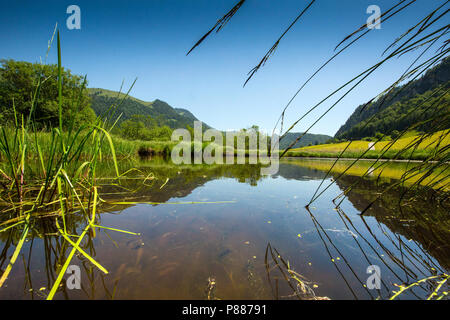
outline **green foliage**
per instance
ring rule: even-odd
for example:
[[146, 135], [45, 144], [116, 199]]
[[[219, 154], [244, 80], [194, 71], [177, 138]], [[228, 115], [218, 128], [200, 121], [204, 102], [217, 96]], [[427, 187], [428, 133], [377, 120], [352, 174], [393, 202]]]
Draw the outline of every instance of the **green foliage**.
[[400, 136], [400, 132], [397, 130], [393, 130], [391, 133], [392, 140], [393, 139], [395, 139], [399, 137]]
[[[23, 116], [26, 120], [34, 107], [34, 111], [31, 116], [35, 126], [42, 128], [53, 128], [59, 126], [58, 87], [58, 65], [46, 65], [15, 60], [1, 60], [0, 75], [0, 124], [15, 123], [15, 109], [18, 120]], [[67, 126], [72, 123], [76, 128], [82, 124], [91, 124], [95, 119], [95, 115], [93, 111], [90, 107], [90, 99], [86, 90], [81, 90], [85, 84], [83, 77], [77, 75], [73, 75], [69, 70], [61, 68], [62, 96], [62, 115], [63, 125]]]
[[149, 116], [139, 115], [134, 115], [129, 119], [122, 122], [117, 132], [118, 134], [127, 139], [134, 140], [142, 140], [146, 141], [152, 140], [167, 141], [171, 139], [172, 129], [166, 125], [160, 127], [157, 120], [154, 119]]
[[347, 141], [344, 139], [331, 138], [327, 140], [324, 142], [318, 144], [328, 144], [339, 143]]

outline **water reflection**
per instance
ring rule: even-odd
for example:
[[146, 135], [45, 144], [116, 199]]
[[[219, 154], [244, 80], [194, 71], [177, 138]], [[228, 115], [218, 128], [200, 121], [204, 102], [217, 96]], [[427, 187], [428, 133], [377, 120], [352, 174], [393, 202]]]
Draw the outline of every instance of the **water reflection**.
[[[104, 180], [100, 189], [104, 213], [100, 215], [100, 224], [141, 233], [135, 236], [102, 229], [83, 243], [83, 249], [109, 270], [105, 276], [81, 255], [72, 262], [82, 268], [82, 290], [69, 290], [63, 286], [56, 299], [208, 299], [258, 299], [299, 298], [326, 297], [333, 299], [364, 299], [389, 298], [397, 285], [448, 272], [450, 262], [448, 245], [449, 233], [448, 202], [434, 203], [431, 194], [424, 193], [423, 198], [398, 206], [399, 189], [393, 190], [371, 206], [363, 215], [358, 215], [373, 201], [382, 186], [376, 181], [366, 178], [348, 193], [338, 209], [333, 203], [333, 199], [355, 183], [356, 176], [343, 176], [306, 210], [306, 206], [325, 175], [322, 162], [315, 169], [313, 161], [282, 162], [277, 175], [269, 177], [260, 175], [260, 167], [256, 165], [210, 166], [175, 166], [159, 161], [139, 165], [141, 172], [152, 172], [144, 184], [142, 176], [137, 175], [118, 181]], [[23, 263], [17, 263], [4, 287], [0, 289], [0, 298], [40, 299], [45, 296], [68, 252], [67, 243], [54, 235], [54, 221], [43, 219], [24, 248]], [[3, 248], [0, 258], [0, 269], [4, 268], [19, 236], [12, 230], [0, 234]], [[378, 265], [381, 269], [381, 288], [375, 291], [366, 287], [368, 265]], [[425, 298], [434, 287], [431, 282], [405, 293], [404, 298]], [[300, 286], [285, 277], [297, 274], [308, 288], [306, 297]], [[70, 223], [72, 232], [76, 235], [80, 222], [74, 217]], [[333, 174], [326, 182], [337, 178]]]

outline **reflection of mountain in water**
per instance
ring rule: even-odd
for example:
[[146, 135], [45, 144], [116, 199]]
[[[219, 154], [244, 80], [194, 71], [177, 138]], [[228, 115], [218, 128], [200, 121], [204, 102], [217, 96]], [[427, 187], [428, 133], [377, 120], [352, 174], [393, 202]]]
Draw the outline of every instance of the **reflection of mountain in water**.
[[[121, 201], [158, 202], [163, 203], [168, 201], [173, 198], [183, 198], [191, 194], [194, 190], [210, 181], [226, 178], [234, 179], [241, 183], [245, 183], [255, 187], [259, 181], [269, 177], [261, 175], [261, 165], [246, 165], [227, 165], [193, 166], [180, 168], [176, 166], [170, 166], [152, 167], [152, 171], [156, 177], [163, 177], [158, 179], [147, 181], [145, 186], [140, 179], [123, 179], [120, 183], [121, 186], [111, 185], [102, 185], [102, 191], [104, 200], [116, 200], [119, 196]], [[320, 179], [324, 176], [323, 172], [300, 167], [285, 163], [280, 163], [279, 172], [272, 177], [280, 177], [302, 181]], [[124, 189], [133, 191], [122, 194]], [[165, 183], [166, 178], [170, 179]]]
[[[450, 267], [450, 252], [449, 248], [450, 240], [450, 216], [448, 215], [450, 204], [448, 200], [443, 203], [435, 203], [432, 196], [429, 192], [423, 191], [421, 195], [410, 199], [406, 196], [399, 205], [400, 196], [404, 190], [399, 188], [386, 193], [367, 210], [363, 215], [375, 217], [380, 222], [389, 228], [393, 233], [401, 235], [407, 239], [406, 245], [411, 240], [416, 242], [421, 245], [424, 251], [429, 252], [439, 263], [442, 266], [448, 270]], [[342, 176], [336, 183], [343, 191], [358, 180], [360, 181], [347, 195], [349, 200], [357, 210], [362, 211], [378, 196], [377, 192], [382, 192], [382, 186], [377, 187], [375, 181], [349, 176]], [[421, 252], [420, 255], [424, 256], [425, 252]]]

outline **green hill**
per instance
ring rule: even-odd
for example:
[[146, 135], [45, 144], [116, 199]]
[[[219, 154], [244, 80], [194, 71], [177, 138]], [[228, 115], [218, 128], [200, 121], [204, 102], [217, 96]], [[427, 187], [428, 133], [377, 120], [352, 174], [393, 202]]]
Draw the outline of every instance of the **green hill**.
[[[167, 103], [157, 99], [151, 102], [143, 101], [130, 96], [126, 97], [123, 101], [124, 94], [118, 92], [97, 88], [89, 88], [88, 91], [91, 98], [91, 106], [95, 113], [98, 115], [105, 113], [113, 105], [117, 106], [117, 109], [113, 117], [115, 118], [122, 114], [119, 122], [131, 119], [133, 115], [138, 115], [149, 116], [156, 120], [159, 126], [163, 126], [166, 125], [173, 129], [180, 128], [193, 127], [193, 122], [198, 120], [192, 113], [185, 109], [179, 108], [174, 108]], [[203, 128], [209, 128], [209, 125], [203, 124]]]
[[[365, 137], [371, 137], [375, 136], [377, 132], [389, 135], [395, 135], [397, 131], [404, 130], [412, 125], [416, 125], [415, 130], [424, 131], [426, 132], [447, 129], [450, 125], [448, 119], [450, 104], [449, 102], [450, 96], [448, 91], [450, 87], [450, 58], [448, 57], [436, 66], [427, 70], [421, 78], [412, 81], [402, 86], [395, 88], [392, 92], [380, 97], [375, 101], [369, 104], [364, 108], [365, 105], [359, 105], [346, 122], [337, 132], [335, 137], [339, 139], [361, 139]], [[424, 120], [442, 118], [444, 121], [447, 117], [447, 126], [443, 120], [439, 122], [442, 126], [437, 128], [433, 121], [422, 123]]]
[[[316, 145], [325, 143], [327, 141], [332, 138], [331, 136], [319, 134], [312, 134], [308, 133], [300, 139], [293, 147], [294, 148], [298, 148], [311, 145]], [[286, 135], [280, 142], [280, 146], [279, 147], [281, 150], [286, 148], [299, 137], [302, 133], [289, 132]]]

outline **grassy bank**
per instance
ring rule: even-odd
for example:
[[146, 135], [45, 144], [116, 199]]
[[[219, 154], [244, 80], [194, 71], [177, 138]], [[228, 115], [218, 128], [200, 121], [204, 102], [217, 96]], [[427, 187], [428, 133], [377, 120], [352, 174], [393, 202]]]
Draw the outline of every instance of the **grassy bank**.
[[443, 130], [424, 138], [421, 136], [412, 136], [399, 139], [395, 141], [381, 141], [377, 142], [359, 141], [347, 142], [311, 146], [294, 149], [288, 151], [284, 156], [295, 157], [342, 158], [357, 158], [376, 159], [380, 157], [384, 159], [401, 159], [424, 160], [430, 157], [438, 151], [441, 151], [450, 145], [450, 130]]
[[[154, 141], [128, 140], [114, 134], [110, 134], [111, 139], [114, 146], [116, 156], [119, 160], [141, 156], [159, 155], [160, 156], [171, 156], [172, 149], [181, 142], [175, 141]], [[29, 160], [33, 158], [38, 159], [39, 152], [46, 156], [53, 153], [52, 149], [54, 138], [54, 132], [44, 131], [33, 132], [27, 129], [24, 134], [27, 139], [34, 142], [27, 146], [28, 151], [26, 155]], [[89, 142], [95, 137], [90, 137], [86, 141], [86, 137], [89, 131], [80, 132], [77, 136], [67, 132], [63, 132], [62, 137], [63, 140], [71, 139], [73, 143], [72, 150], [76, 150], [80, 152], [80, 159], [84, 159], [89, 158], [98, 147]], [[196, 143], [203, 152], [209, 146], [209, 150], [213, 149], [217, 152], [223, 153], [224, 155], [231, 154], [236, 155], [241, 152], [247, 157], [252, 154], [257, 154], [257, 150], [237, 150], [230, 147], [222, 147], [210, 142]], [[103, 143], [98, 146], [101, 159], [110, 160], [112, 156], [110, 146], [107, 140], [103, 140]], [[5, 138], [10, 146], [14, 144], [15, 128], [9, 127], [5, 127]], [[181, 146], [187, 144], [192, 154], [194, 153], [195, 142], [182, 142]]]

